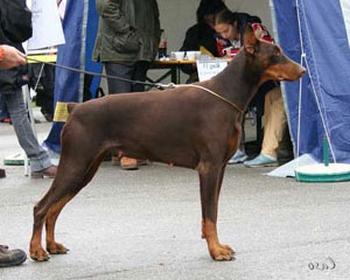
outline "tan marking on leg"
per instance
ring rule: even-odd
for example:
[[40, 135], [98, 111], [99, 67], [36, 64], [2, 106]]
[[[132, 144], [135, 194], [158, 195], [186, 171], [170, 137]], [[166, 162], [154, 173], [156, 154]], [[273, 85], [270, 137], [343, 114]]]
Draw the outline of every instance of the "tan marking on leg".
[[46, 245], [47, 251], [51, 254], [66, 254], [69, 250], [63, 246], [63, 245], [56, 242], [55, 239], [55, 227], [57, 219], [61, 211], [66, 204], [73, 196], [74, 195], [70, 195], [65, 197], [58, 202], [53, 205], [49, 210], [46, 219], [46, 241], [47, 247]]
[[234, 259], [233, 254], [234, 256], [234, 251], [227, 245], [221, 245], [218, 238], [216, 224], [211, 221], [212, 220], [206, 219], [202, 221], [202, 238], [206, 239], [208, 245], [208, 249], [211, 256], [214, 260], [221, 261], [228, 261]]
[[45, 250], [43, 249], [41, 245], [42, 237], [42, 230], [45, 219], [45, 216], [40, 219], [38, 219], [38, 209], [37, 211], [38, 204], [34, 209], [34, 219], [33, 232], [30, 244], [30, 250], [29, 248], [30, 253], [30, 257], [34, 260], [39, 261], [46, 261], [50, 258], [49, 257]]

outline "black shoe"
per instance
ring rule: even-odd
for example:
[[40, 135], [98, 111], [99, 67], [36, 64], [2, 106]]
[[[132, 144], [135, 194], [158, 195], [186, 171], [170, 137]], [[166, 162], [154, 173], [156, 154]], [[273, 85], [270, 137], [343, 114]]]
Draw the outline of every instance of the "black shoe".
[[6, 177], [6, 173], [5, 170], [0, 168], [0, 178], [5, 178]]
[[4, 246], [0, 245], [0, 267], [7, 267], [19, 265], [23, 263], [26, 259], [27, 257], [25, 252], [19, 249], [10, 250], [9, 251], [7, 246]]

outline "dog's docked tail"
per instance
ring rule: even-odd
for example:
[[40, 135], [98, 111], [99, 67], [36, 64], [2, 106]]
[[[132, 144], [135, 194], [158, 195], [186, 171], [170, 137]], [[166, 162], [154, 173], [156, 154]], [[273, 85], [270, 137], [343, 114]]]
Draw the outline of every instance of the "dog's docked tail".
[[73, 112], [74, 109], [78, 103], [68, 103], [67, 106], [68, 112], [69, 114]]

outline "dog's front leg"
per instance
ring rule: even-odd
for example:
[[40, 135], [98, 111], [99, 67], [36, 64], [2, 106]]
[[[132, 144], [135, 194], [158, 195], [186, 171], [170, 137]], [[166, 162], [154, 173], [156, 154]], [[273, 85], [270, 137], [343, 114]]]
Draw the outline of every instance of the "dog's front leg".
[[206, 239], [208, 245], [208, 249], [211, 256], [214, 260], [221, 261], [226, 261], [234, 259], [234, 252], [228, 245], [224, 245], [220, 244], [217, 232], [217, 222], [218, 202], [224, 171], [224, 167], [211, 166], [213, 165], [209, 163], [207, 164], [201, 164], [198, 169], [199, 173], [200, 181], [201, 203], [202, 207], [202, 238]]

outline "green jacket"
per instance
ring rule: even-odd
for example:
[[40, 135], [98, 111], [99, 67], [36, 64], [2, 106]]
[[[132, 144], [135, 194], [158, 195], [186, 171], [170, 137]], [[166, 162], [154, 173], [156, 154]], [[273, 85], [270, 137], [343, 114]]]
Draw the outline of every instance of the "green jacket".
[[139, 61], [151, 61], [155, 58], [158, 48], [160, 37], [160, 27], [158, 6], [156, 0], [96, 0], [96, 5], [99, 16], [99, 27], [97, 35], [93, 57], [95, 61], [108, 62], [125, 63], [130, 64]]

